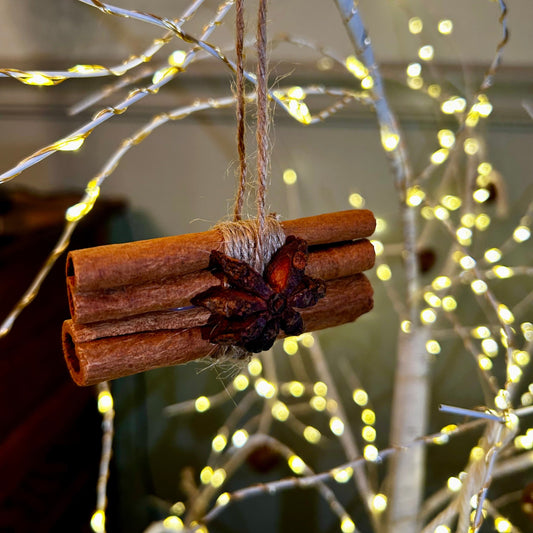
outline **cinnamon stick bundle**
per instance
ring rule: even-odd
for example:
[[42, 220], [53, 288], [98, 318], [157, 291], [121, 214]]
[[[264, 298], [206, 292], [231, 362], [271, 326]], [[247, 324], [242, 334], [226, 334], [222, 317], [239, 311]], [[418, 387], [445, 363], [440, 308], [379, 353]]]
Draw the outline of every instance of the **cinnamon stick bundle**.
[[[155, 368], [187, 362], [214, 353], [216, 346], [201, 336], [210, 315], [209, 310], [191, 305], [191, 298], [211, 287], [220, 285], [220, 281], [207, 268], [211, 251], [223, 248], [221, 233], [216, 229], [201, 233], [72, 251], [67, 258], [67, 285], [72, 319], [65, 322], [63, 328], [63, 349], [69, 370], [76, 384], [87, 385]], [[373, 266], [375, 257], [373, 246], [367, 239], [374, 231], [375, 220], [371, 212], [366, 210], [351, 210], [282, 222], [283, 232], [306, 240], [310, 251], [305, 274], [326, 281], [326, 295], [315, 306], [300, 310], [306, 331], [318, 330], [352, 321], [372, 308], [372, 287], [362, 272]]]
[[[139, 317], [132, 322], [116, 321], [114, 330], [78, 324], [71, 320], [64, 321], [62, 336], [65, 358], [72, 377], [78, 385], [92, 385], [105, 380], [110, 380], [156, 368], [189, 362], [211, 354], [215, 351], [216, 346], [203, 339], [201, 326], [207, 321], [209, 313], [199, 309], [199, 313], [195, 318], [197, 325], [193, 327], [184, 326], [190, 318], [180, 315], [189, 311], [180, 311], [160, 316]], [[326, 283], [326, 296], [314, 306], [300, 311], [307, 331], [314, 331], [340, 325], [354, 320], [361, 315], [371, 310], [373, 305], [373, 291], [369, 281], [363, 273], [333, 280]]]

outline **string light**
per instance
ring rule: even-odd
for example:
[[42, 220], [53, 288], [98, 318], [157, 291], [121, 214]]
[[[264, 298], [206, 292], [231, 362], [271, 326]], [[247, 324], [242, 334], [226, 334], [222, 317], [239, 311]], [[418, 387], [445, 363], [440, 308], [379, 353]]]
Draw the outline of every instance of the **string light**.
[[430, 161], [435, 165], [439, 165], [445, 162], [448, 157], [450, 151], [446, 148], [442, 148], [432, 153], [430, 157]]
[[483, 351], [487, 356], [492, 357], [496, 357], [498, 353], [498, 344], [493, 338], [489, 337], [482, 340], [481, 345]]
[[368, 394], [362, 389], [354, 389], [352, 397], [353, 397], [353, 401], [358, 405], [362, 407], [366, 406], [368, 402]]
[[426, 308], [421, 311], [420, 316], [422, 323], [428, 325], [426, 324], [431, 324], [435, 322], [437, 317], [437, 316], [434, 310], [430, 308]]
[[217, 498], [216, 503], [217, 506], [224, 506], [228, 504], [230, 500], [230, 495], [228, 492], [224, 492]]
[[268, 381], [263, 378], [258, 378], [255, 383], [255, 389], [258, 395], [268, 399], [273, 397], [276, 392], [276, 388], [274, 384]]
[[400, 138], [398, 134], [389, 130], [388, 127], [382, 127], [380, 131], [381, 135], [381, 142], [383, 147], [385, 151], [390, 152], [395, 150], [400, 142]]
[[327, 394], [328, 388], [327, 386], [324, 382], [318, 381], [313, 385], [313, 391], [316, 395], [321, 396], [326, 396]]
[[315, 410], [321, 412], [325, 410], [327, 402], [325, 398], [321, 396], [313, 396], [310, 400], [309, 402], [311, 407]]
[[490, 329], [485, 326], [478, 326], [471, 331], [471, 335], [475, 338], [480, 339], [489, 338], [491, 334]]
[[221, 486], [224, 482], [226, 478], [226, 472], [223, 468], [219, 468], [214, 471], [210, 481], [210, 483], [213, 487], [217, 488]]
[[411, 332], [412, 322], [408, 320], [403, 320], [400, 325], [401, 330], [405, 333], [408, 334]]
[[344, 432], [344, 424], [342, 420], [338, 417], [332, 417], [329, 422], [330, 429], [332, 433], [338, 436], [342, 435]]
[[506, 279], [511, 277], [515, 274], [514, 273], [512, 269], [503, 265], [498, 265], [494, 267], [493, 266], [492, 271], [495, 275], [497, 277], [501, 279]]
[[100, 510], [96, 510], [93, 514], [90, 520], [90, 525], [92, 530], [96, 533], [105, 533], [105, 525], [106, 517], [104, 511]]
[[421, 63], [410, 63], [406, 69], [407, 76], [412, 77], [416, 77], [420, 75], [421, 73], [422, 68], [420, 64]]
[[387, 228], [387, 224], [386, 220], [380, 217], [376, 217], [376, 226], [375, 233], [380, 233], [384, 232]]
[[485, 260], [490, 263], [494, 263], [499, 261], [500, 260], [502, 256], [502, 251], [497, 248], [492, 248], [485, 251], [484, 256]]
[[471, 281], [471, 288], [474, 293], [480, 295], [478, 294], [483, 294], [488, 290], [488, 286], [487, 285], [483, 280], [478, 279]]
[[523, 322], [521, 325], [521, 330], [525, 340], [529, 342], [533, 342], [533, 324], [530, 322]]
[[479, 164], [477, 168], [477, 171], [480, 175], [487, 176], [491, 174], [493, 169], [491, 164], [488, 162], [484, 161]]
[[386, 495], [379, 493], [372, 498], [372, 502], [371, 506], [374, 511], [378, 513], [380, 513], [386, 510], [388, 502]]
[[321, 435], [320, 431], [315, 428], [311, 426], [306, 426], [304, 429], [303, 434], [304, 438], [310, 443], [312, 444], [316, 444], [320, 441], [321, 437]]
[[449, 211], [444, 207], [440, 205], [437, 205], [434, 209], [434, 217], [440, 220], [445, 220], [449, 219]]
[[457, 302], [454, 297], [450, 296], [447, 296], [442, 299], [442, 307], [444, 311], [449, 312], [454, 311], [457, 307]]
[[168, 58], [168, 62], [170, 66], [178, 67], [182, 67], [184, 64], [187, 54], [184, 50], [176, 50], [170, 54]]
[[478, 357], [478, 366], [479, 366], [481, 370], [488, 371], [492, 369], [493, 368], [493, 364], [491, 360], [487, 357], [483, 355], [480, 354]]
[[370, 442], [371, 443], [375, 441], [376, 437], [376, 429], [371, 426], [364, 426], [361, 432], [363, 438], [366, 442]]
[[378, 450], [375, 445], [369, 444], [364, 447], [363, 454], [364, 457], [367, 461], [374, 462], [379, 458], [379, 454]]
[[420, 205], [425, 198], [425, 192], [421, 188], [417, 186], [413, 186], [408, 189], [406, 195], [406, 202], [408, 206], [415, 207]]
[[452, 148], [455, 143], [455, 134], [451, 130], [447, 129], [441, 129], [437, 134], [440, 146], [444, 148]]
[[249, 380], [247, 376], [243, 374], [239, 374], [234, 378], [233, 383], [235, 390], [240, 391], [244, 391], [249, 385]]
[[378, 266], [376, 270], [376, 274], [379, 279], [383, 281], [387, 281], [391, 279], [392, 275], [392, 273], [390, 267], [386, 264], [382, 264]]
[[351, 195], [350, 193], [348, 200], [351, 206], [357, 209], [363, 208], [365, 204], [365, 200], [360, 194], [356, 193], [352, 193]]
[[447, 19], [443, 19], [438, 22], [438, 30], [441, 34], [446, 35], [448, 35], [452, 33], [453, 29], [453, 23], [451, 20]]
[[163, 520], [163, 525], [165, 529], [173, 531], [180, 531], [184, 530], [184, 524], [182, 520], [177, 516], [174, 515], [170, 515]]
[[253, 376], [258, 376], [261, 374], [262, 370], [262, 365], [259, 359], [255, 357], [253, 358], [252, 358], [248, 364], [247, 369], [248, 367], [248, 372]]
[[279, 421], [283, 422], [287, 420], [290, 414], [288, 407], [284, 403], [280, 401], [276, 401], [273, 405], [271, 409], [271, 413], [273, 417]]
[[368, 425], [372, 425], [375, 423], [376, 417], [375, 412], [371, 409], [364, 409], [361, 415], [361, 419], [364, 423]]
[[418, 54], [419, 58], [424, 61], [431, 61], [434, 57], [434, 50], [433, 46], [429, 45], [424, 45], [419, 49]]
[[470, 213], [465, 213], [461, 218], [461, 224], [466, 227], [470, 228], [474, 226], [476, 218], [474, 214]]
[[384, 247], [382, 242], [377, 240], [370, 240], [371, 244], [373, 245], [376, 256], [381, 256], [384, 252]]
[[365, 65], [358, 60], [355, 56], [351, 55], [346, 58], [345, 63], [346, 68], [357, 78], [361, 80], [368, 76], [368, 70]]
[[113, 398], [110, 392], [105, 390], [99, 392], [97, 402], [98, 410], [102, 415], [113, 409]]
[[353, 468], [349, 467], [342, 469], [333, 469], [332, 473], [334, 480], [338, 483], [345, 483], [349, 481], [352, 477], [353, 475]]
[[225, 447], [227, 443], [227, 439], [225, 435], [221, 434], [218, 434], [213, 438], [212, 443], [212, 448], [216, 453], [220, 453]]
[[422, 77], [418, 76], [414, 77], [409, 77], [407, 80], [407, 86], [413, 90], [418, 90], [422, 89], [424, 85], [424, 81]]
[[283, 350], [289, 355], [293, 355], [297, 353], [298, 351], [298, 342], [297, 342], [295, 337], [288, 337], [283, 340]]
[[297, 174], [294, 170], [289, 168], [289, 169], [284, 170], [283, 175], [283, 180], [286, 185], [292, 185], [296, 183], [297, 181]]
[[423, 27], [423, 23], [421, 19], [418, 17], [413, 17], [409, 19], [408, 24], [409, 29], [410, 33], [414, 34], [418, 34], [422, 32]]
[[344, 516], [341, 521], [340, 528], [342, 532], [343, 533], [353, 533], [357, 530], [356, 529], [355, 525], [351, 518], [347, 516]]
[[460, 479], [456, 477], [452, 476], [453, 477], [449, 477], [447, 481], [447, 485], [448, 489], [452, 492], [458, 492], [462, 487], [462, 483]]
[[497, 532], [500, 533], [511, 533], [513, 528], [512, 524], [506, 519], [502, 517], [497, 517], [494, 522], [495, 527]]
[[301, 382], [297, 381], [291, 381], [289, 384], [289, 391], [292, 396], [297, 398], [302, 396], [305, 391], [305, 387], [304, 386]]
[[196, 399], [195, 404], [195, 408], [197, 412], [201, 413], [206, 411], [209, 410], [210, 406], [210, 400], [205, 396], [201, 396]]
[[484, 188], [480, 188], [482, 189], [476, 189], [473, 193], [472, 195], [474, 200], [479, 203], [483, 203], [489, 199], [490, 195], [489, 191]]
[[425, 301], [430, 305], [435, 308], [437, 308], [441, 306], [441, 298], [438, 297], [435, 293], [428, 291], [426, 291], [423, 296]]
[[439, 524], [435, 529], [433, 533], [451, 533], [451, 529], [447, 526], [442, 524]]
[[466, 138], [463, 145], [464, 150], [467, 155], [474, 155], [478, 152], [479, 148], [479, 141], [475, 138]]
[[438, 355], [441, 351], [441, 347], [438, 341], [431, 339], [426, 342], [426, 350], [429, 354], [434, 355]]
[[450, 278], [446, 276], [439, 276], [434, 279], [432, 283], [432, 287], [436, 290], [440, 290], [445, 289], [450, 287], [452, 283]]
[[461, 113], [465, 110], [466, 106], [466, 101], [463, 97], [453, 96], [441, 103], [441, 109], [444, 114], [448, 114]]
[[289, 457], [288, 462], [289, 467], [294, 473], [299, 475], [305, 472], [306, 467], [305, 463], [300, 457], [296, 455], [293, 455]]
[[517, 243], [521, 243], [529, 239], [531, 235], [531, 231], [530, 231], [529, 227], [522, 225], [516, 228], [513, 233], [513, 238]]
[[497, 311], [500, 318], [505, 324], [511, 324], [513, 323], [515, 319], [512, 312], [511, 312], [505, 304], [499, 304], [498, 307], [498, 311]]
[[210, 466], [206, 466], [201, 470], [200, 475], [200, 479], [201, 483], [206, 485], [210, 483], [213, 476], [214, 471], [213, 470]]
[[184, 503], [180, 501], [178, 501], [171, 506], [170, 511], [172, 513], [175, 515], [180, 516], [184, 514], [186, 510], [186, 507]]
[[481, 231], [485, 231], [489, 226], [491, 222], [491, 220], [489, 216], [485, 213], [482, 213], [477, 216], [476, 215], [475, 224], [476, 228]]
[[436, 84], [430, 84], [427, 90], [429, 96], [435, 99], [439, 98], [441, 94], [442, 89], [441, 89], [440, 85]]

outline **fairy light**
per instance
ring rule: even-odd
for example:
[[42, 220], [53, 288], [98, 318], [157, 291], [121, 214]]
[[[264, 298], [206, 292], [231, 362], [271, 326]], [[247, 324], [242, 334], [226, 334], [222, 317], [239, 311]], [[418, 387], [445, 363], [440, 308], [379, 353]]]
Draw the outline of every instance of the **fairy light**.
[[376, 274], [379, 279], [383, 281], [387, 281], [391, 279], [392, 275], [392, 273], [390, 267], [386, 264], [382, 264], [378, 266], [376, 270]]
[[344, 516], [341, 521], [340, 526], [342, 533], [353, 533], [357, 530], [356, 529], [355, 525], [351, 518], [347, 516]]
[[288, 465], [291, 470], [296, 474], [300, 475], [300, 474], [304, 473], [306, 467], [305, 463], [299, 456], [295, 455], [291, 455], [288, 460]]
[[463, 144], [463, 148], [466, 154], [469, 155], [474, 155], [478, 152], [479, 148], [479, 141], [475, 138], [466, 138]]
[[408, 206], [415, 207], [421, 204], [425, 197], [425, 193], [419, 186], [414, 186], [407, 189], [406, 198], [406, 202]]
[[472, 195], [474, 200], [479, 203], [483, 203], [488, 200], [490, 196], [490, 192], [486, 189], [485, 188], [481, 188], [475, 190]]
[[213, 487], [217, 488], [221, 486], [224, 482], [226, 478], [226, 473], [225, 469], [221, 468], [219, 468], [214, 471], [210, 481], [210, 483]]
[[514, 273], [512, 269], [506, 266], [502, 265], [498, 265], [492, 268], [492, 272], [497, 276], [495, 277], [502, 279], [506, 279], [512, 277]]
[[437, 219], [441, 220], [445, 220], [449, 219], [449, 211], [444, 207], [440, 205], [437, 205], [434, 209], [434, 214]]
[[495, 527], [497, 532], [500, 533], [511, 533], [513, 528], [512, 524], [506, 519], [502, 517], [497, 517], [494, 522]]
[[332, 69], [335, 63], [334, 62], [330, 57], [325, 56], [320, 58], [319, 58], [316, 63], [318, 70], [323, 71], [327, 71]]
[[364, 409], [361, 415], [361, 419], [364, 423], [368, 425], [372, 425], [375, 423], [376, 417], [375, 413], [373, 410], [369, 409]]
[[483, 339], [481, 342], [481, 347], [483, 351], [487, 356], [492, 357], [496, 357], [498, 353], [498, 343], [491, 337], [490, 337]]
[[489, 175], [492, 171], [493, 169], [492, 165], [488, 162], [484, 161], [479, 164], [477, 168], [478, 173], [485, 176]]
[[75, 151], [79, 149], [83, 144], [86, 138], [86, 134], [70, 138], [62, 139], [58, 141], [51, 146], [51, 149], [61, 151]]
[[481, 231], [485, 231], [489, 226], [491, 222], [491, 220], [489, 216], [485, 213], [481, 213], [476, 217], [475, 221], [475, 225], [477, 229]]
[[178, 68], [174, 66], [168, 66], [170, 67], [165, 67], [156, 71], [152, 77], [152, 83], [157, 84], [172, 77], [178, 72]]
[[168, 58], [168, 62], [170, 66], [177, 67], [182, 67], [184, 63], [187, 56], [187, 53], [183, 50], [176, 50], [170, 54]]
[[443, 19], [438, 22], [438, 32], [444, 35], [448, 35], [452, 33], [453, 29], [453, 22], [449, 19]]
[[407, 86], [413, 90], [421, 90], [424, 85], [424, 81], [422, 77], [418, 76], [414, 77], [409, 77], [407, 80]]
[[290, 414], [288, 407], [284, 403], [280, 401], [276, 401], [271, 409], [272, 416], [279, 421], [283, 422], [287, 420]]
[[531, 235], [531, 233], [530, 228], [524, 225], [521, 225], [516, 228], [513, 233], [513, 238], [517, 243], [521, 243], [529, 239]]
[[477, 112], [472, 108], [467, 114], [465, 121], [465, 125], [470, 128], [475, 128], [477, 125], [479, 121], [480, 116], [478, 112]]
[[383, 147], [385, 151], [389, 152], [394, 151], [397, 147], [400, 141], [400, 137], [396, 132], [390, 131], [387, 126], [382, 127], [380, 132], [381, 142]]
[[426, 291], [423, 296], [425, 301], [430, 305], [435, 308], [437, 308], [441, 306], [441, 298], [438, 297], [435, 293], [428, 291]]
[[374, 512], [380, 513], [386, 510], [388, 502], [387, 496], [381, 493], [377, 493], [379, 494], [374, 495], [372, 499], [371, 506]]
[[435, 529], [433, 533], [451, 533], [451, 529], [447, 526], [443, 524], [439, 524]]
[[354, 389], [352, 397], [354, 402], [358, 405], [362, 407], [366, 406], [368, 402], [368, 395], [365, 390], [361, 389]]
[[459, 263], [461, 267], [465, 270], [469, 270], [473, 269], [476, 265], [476, 262], [474, 258], [468, 255], [464, 255], [460, 260]]
[[423, 26], [423, 21], [418, 17], [413, 17], [409, 19], [408, 24], [409, 32], [413, 34], [418, 34], [422, 32]]
[[411, 321], [407, 320], [403, 320], [400, 325], [400, 328], [404, 333], [409, 334], [411, 331], [412, 325]]
[[184, 529], [184, 523], [178, 516], [172, 515], [166, 517], [163, 521], [163, 527], [168, 530], [175, 531], [183, 531]]
[[365, 460], [369, 461], [374, 462], [378, 459], [379, 455], [379, 453], [377, 447], [372, 444], [369, 444], [364, 447], [363, 454]]
[[90, 525], [92, 530], [96, 533], [105, 533], [105, 524], [106, 518], [105, 514], [103, 510], [96, 510], [93, 514], [90, 520]]
[[254, 357], [255, 358], [252, 358], [248, 364], [247, 369], [248, 367], [248, 372], [253, 376], [258, 376], [261, 374], [262, 370], [262, 365], [259, 359]]
[[293, 169], [289, 168], [283, 171], [283, 180], [286, 185], [292, 185], [296, 183], [297, 181], [297, 174]]
[[450, 312], [454, 311], [457, 307], [457, 302], [454, 297], [450, 296], [447, 296], [442, 299], [442, 307], [445, 312]]
[[310, 124], [312, 121], [312, 117], [309, 110], [308, 106], [302, 101], [292, 98], [289, 101], [287, 109], [289, 113], [298, 121], [303, 124]]
[[376, 431], [374, 427], [370, 426], [364, 426], [361, 432], [363, 439], [367, 442], [371, 443], [375, 441], [376, 437]]
[[454, 262], [457, 263], [464, 257], [464, 255], [460, 250], [456, 250], [452, 253], [451, 257]]
[[423, 324], [431, 324], [435, 322], [437, 317], [437, 316], [434, 310], [430, 308], [426, 308], [422, 310], [420, 314], [420, 318]]
[[345, 483], [349, 481], [352, 477], [353, 475], [353, 468], [351, 467], [346, 467], [348, 468], [340, 469], [336, 469], [332, 470], [332, 475], [334, 479], [337, 483]]
[[297, 353], [298, 351], [298, 343], [295, 337], [288, 337], [283, 340], [283, 350], [289, 355], [293, 355]]
[[444, 148], [452, 148], [455, 143], [455, 135], [452, 130], [446, 129], [439, 130], [437, 135], [440, 146]]
[[206, 466], [201, 470], [200, 475], [200, 481], [204, 484], [208, 484], [210, 483], [213, 476], [214, 471], [213, 470], [210, 466]]
[[350, 193], [348, 200], [351, 206], [357, 209], [363, 208], [365, 204], [365, 200], [360, 194], [356, 193], [352, 193], [351, 195]]
[[513, 323], [515, 319], [513, 314], [508, 308], [505, 304], [500, 304], [498, 305], [498, 309], [497, 311], [500, 318], [505, 324], [511, 324]]
[[438, 355], [441, 351], [441, 347], [438, 341], [434, 340], [435, 339], [431, 339], [426, 342], [425, 348], [426, 347], [427, 352], [432, 355]]
[[407, 66], [406, 70], [407, 76], [412, 77], [416, 77], [420, 75], [421, 73], [422, 68], [420, 64], [421, 63], [411, 63]]
[[446, 148], [442, 148], [432, 153], [430, 157], [430, 161], [435, 165], [439, 165], [445, 162], [448, 157], [450, 151]]
[[298, 340], [302, 343], [304, 347], [309, 348], [310, 348], [314, 345], [315, 341], [315, 339], [312, 333], [307, 332], [302, 334], [298, 337]]
[[312, 408], [317, 411], [320, 412], [325, 411], [327, 402], [325, 398], [321, 396], [314, 396], [310, 399], [309, 403]]
[[169, 511], [175, 515], [180, 516], [184, 514], [186, 510], [186, 507], [184, 503], [180, 501], [173, 503]]
[[460, 244], [464, 246], [467, 246], [471, 244], [472, 234], [472, 230], [463, 226], [462, 226], [457, 229], [456, 234], [457, 239]]
[[425, 218], [427, 220], [431, 220], [435, 218], [433, 208], [429, 206], [423, 206], [420, 212], [423, 218]]
[[521, 395], [521, 405], [524, 406], [528, 406], [533, 405], [533, 394], [529, 391]]
[[380, 217], [376, 217], [376, 225], [375, 232], [377, 233], [381, 233], [387, 229], [387, 224], [386, 220]]
[[234, 378], [233, 383], [235, 390], [239, 391], [243, 391], [247, 389], [249, 385], [249, 380], [247, 376], [243, 374], [239, 374]]
[[473, 105], [472, 110], [477, 113], [484, 118], [488, 117], [492, 113], [493, 107], [488, 98], [485, 94], [480, 94], [482, 95], [478, 95], [478, 102]]
[[299, 381], [290, 381], [288, 389], [290, 394], [294, 397], [301, 397], [305, 391], [305, 388], [303, 384]]
[[361, 81], [361, 87], [366, 90], [367, 90], [371, 89], [374, 85], [374, 81], [372, 77], [370, 76], [365, 76]]
[[519, 365], [523, 367], [524, 366], [528, 365], [530, 361], [530, 358], [529, 353], [523, 350], [513, 350], [512, 357], [513, 355], [513, 360]]
[[365, 65], [361, 62], [355, 57], [355, 56], [351, 55], [346, 58], [345, 63], [347, 70], [353, 74], [357, 78], [361, 80], [368, 76], [368, 70]]
[[423, 45], [418, 51], [418, 55], [421, 60], [426, 61], [431, 61], [434, 57], [434, 49], [432, 45]]
[[428, 87], [427, 91], [430, 97], [434, 98], [436, 99], [440, 97], [442, 90], [439, 84], [432, 84]]
[[195, 401], [195, 408], [197, 412], [201, 413], [206, 411], [209, 410], [211, 403], [210, 405], [210, 400], [205, 396], [199, 396]]
[[478, 326], [471, 331], [471, 335], [475, 338], [480, 339], [490, 338], [491, 332], [489, 328], [485, 326]]
[[491, 359], [486, 356], [480, 354], [478, 357], [477, 362], [478, 360], [478, 366], [479, 366], [481, 370], [488, 371], [492, 369], [493, 368], [493, 364]]
[[466, 106], [466, 101], [464, 98], [457, 96], [453, 96], [441, 103], [441, 109], [444, 114], [448, 114], [461, 113], [465, 110]]
[[328, 387], [325, 383], [321, 381], [318, 381], [314, 383], [313, 387], [313, 391], [316, 395], [321, 396], [326, 396], [328, 391]]
[[461, 481], [458, 477], [450, 476], [447, 481], [447, 485], [448, 489], [452, 492], [457, 492], [461, 489], [462, 485]]
[[331, 432], [337, 436], [341, 436], [344, 432], [344, 424], [342, 420], [338, 417], [335, 416], [330, 419], [329, 424]]
[[529, 342], [533, 342], [533, 324], [530, 322], [523, 322], [520, 327], [525, 340]]
[[475, 215], [471, 213], [465, 213], [465, 214], [461, 216], [461, 222], [463, 226], [471, 228], [475, 225]]
[[497, 248], [492, 248], [485, 251], [484, 256], [485, 260], [490, 263], [494, 263], [499, 261], [500, 260], [502, 256], [502, 251]]
[[521, 378], [523, 373], [521, 367], [515, 364], [510, 364], [508, 365], [507, 366], [507, 378], [511, 383], [515, 383], [519, 382]]
[[510, 406], [510, 395], [508, 391], [503, 389], [500, 389], [497, 395], [494, 400], [495, 405], [498, 409], [505, 410], [509, 408]]
[[488, 286], [487, 285], [483, 280], [477, 279], [472, 281], [470, 285], [473, 292], [478, 295], [483, 294], [488, 290]]
[[227, 439], [225, 435], [221, 434], [218, 434], [213, 438], [212, 443], [212, 448], [214, 452], [220, 453], [225, 447], [227, 443]]
[[258, 395], [265, 398], [271, 398], [275, 395], [276, 391], [275, 385], [262, 378], [258, 378], [255, 383], [255, 389]]
[[113, 398], [110, 392], [106, 390], [102, 390], [98, 395], [97, 404], [98, 411], [102, 414], [106, 413], [113, 409]]
[[371, 244], [373, 245], [376, 256], [381, 256], [384, 252], [384, 246], [382, 242], [377, 240], [370, 240]]
[[229, 493], [228, 492], [224, 492], [217, 498], [216, 503], [217, 506], [224, 506], [228, 504], [231, 498]]
[[312, 444], [316, 444], [320, 442], [321, 436], [321, 432], [312, 426], [306, 426], [303, 432], [303, 436], [308, 442]]
[[440, 290], [448, 288], [451, 286], [451, 279], [447, 276], [439, 276], [434, 279], [432, 283], [432, 287], [436, 290]]

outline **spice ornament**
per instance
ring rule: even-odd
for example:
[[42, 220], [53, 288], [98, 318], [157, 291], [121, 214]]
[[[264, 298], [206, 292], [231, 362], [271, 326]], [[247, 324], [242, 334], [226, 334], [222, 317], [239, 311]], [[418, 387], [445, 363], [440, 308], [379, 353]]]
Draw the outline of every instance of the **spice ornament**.
[[350, 210], [280, 222], [284, 243], [272, 256], [262, 275], [240, 260], [230, 257], [223, 234], [218, 227], [205, 232], [71, 251], [67, 259], [67, 286], [72, 319], [64, 322], [62, 335], [64, 355], [72, 377], [78, 385], [89, 385], [161, 367], [185, 363], [204, 357], [220, 357], [224, 346], [237, 346], [236, 357], [270, 348], [277, 338], [333, 327], [352, 321], [373, 307], [373, 290], [363, 272], [373, 267], [375, 258], [374, 248], [367, 239], [374, 231], [376, 221], [369, 210]]

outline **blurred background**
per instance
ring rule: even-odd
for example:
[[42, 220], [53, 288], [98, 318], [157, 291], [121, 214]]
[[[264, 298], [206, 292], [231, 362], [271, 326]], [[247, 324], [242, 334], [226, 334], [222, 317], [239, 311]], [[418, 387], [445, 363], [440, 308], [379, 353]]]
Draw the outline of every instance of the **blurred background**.
[[[51, 518], [39, 531], [50, 531], [67, 521], [70, 531], [86, 531], [93, 507], [100, 432], [92, 391], [70, 387], [59, 346], [60, 323], [67, 317], [61, 263], [53, 272], [36, 303], [23, 313], [11, 336], [1, 340], [0, 381], [4, 442], [0, 446], [0, 477], [10, 480], [1, 498], [0, 530], [29, 532], [41, 514]], [[206, 230], [231, 211], [237, 163], [233, 109], [212, 110], [166, 124], [129, 152], [102, 188], [102, 200], [76, 233], [73, 248]], [[221, 390], [233, 378], [232, 370], [209, 369], [202, 363], [154, 371], [113, 382], [117, 428], [109, 504], [109, 531], [141, 532], [151, 520], [161, 518], [165, 504], [179, 499], [183, 467], [201, 470], [213, 432], [233, 405], [201, 416], [164, 417], [164, 406]], [[475, 92], [502, 36], [496, 2], [361, 0], [359, 6], [386, 83], [387, 95], [400, 123], [415, 172], [423, 171], [436, 147], [436, 130], [456, 127], [453, 117], [444, 117], [433, 99], [406, 86], [405, 66], [418, 60], [419, 47], [430, 42], [435, 49], [431, 75], [453, 93], [469, 97]], [[98, 128], [77, 152], [57, 153], [0, 187], [0, 308], [4, 317], [35, 274], [59, 231], [65, 207], [74, 203], [116, 148], [154, 115], [204, 98], [230, 95], [232, 78], [221, 63], [204, 58], [160, 91]], [[387, 244], [401, 243], [398, 201], [372, 109], [354, 102], [323, 123], [306, 127], [276, 109], [272, 130], [271, 181], [267, 203], [285, 219], [351, 208], [350, 195], [361, 194], [367, 207], [386, 222], [377, 237]], [[0, 67], [23, 69], [65, 69], [76, 64], [113, 65], [142, 50], [162, 31], [147, 24], [111, 17], [72, 0], [0, 2]], [[533, 190], [533, 120], [533, 61], [531, 29], [533, 4], [527, 0], [509, 1], [510, 38], [490, 98], [494, 111], [482, 128], [485, 154], [505, 180], [506, 201], [493, 203], [497, 231], [506, 236], [518, 222], [512, 213], [523, 213]], [[5, 77], [0, 80], [0, 171], [5, 171], [32, 152], [74, 131], [102, 107], [116, 102], [127, 94], [125, 89], [75, 117], [67, 114], [71, 106], [110, 80], [69, 80], [55, 87], [31, 87]], [[377, 415], [378, 447], [386, 447], [398, 318], [374, 274], [375, 311], [353, 323], [319, 335], [335, 375], [343, 382], [335, 358], [347, 359], [370, 394]], [[290, 491], [278, 498], [260, 498], [231, 511], [213, 531], [295, 531], [338, 531], [338, 526], [314, 493]], [[269, 7], [269, 37], [288, 35], [325, 46], [342, 58], [354, 53], [334, 3], [322, 0], [288, 1], [272, 0]], [[357, 88], [357, 81], [341, 66], [319, 59], [317, 52], [281, 42], [271, 49], [272, 83], [279, 86], [316, 84]], [[471, 406], [480, 391], [471, 384], [460, 343], [454, 342], [435, 363], [432, 409], [440, 402]], [[188, 2], [123, 0], [115, 4], [176, 19]], [[282, 464], [250, 461], [237, 486], [287, 475]], [[453, 450], [465, 445], [460, 439], [441, 456], [434, 455], [428, 474], [428, 493], [443, 482], [453, 462]], [[426, 235], [425, 246], [434, 259], [426, 274], [429, 282], [445, 259], [439, 242], [442, 230], [437, 227]], [[232, 15], [209, 39], [224, 49], [232, 50]], [[208, 0], [186, 29], [196, 35], [219, 3]], [[335, 449], [324, 458], [316, 447], [306, 451], [313, 456], [317, 471], [335, 464]], [[453, 19], [453, 37], [446, 37], [436, 30], [439, 19]], [[416, 16], [425, 21], [422, 35], [409, 33], [408, 21]], [[432, 432], [446, 423], [448, 419], [437, 413], [431, 420]], [[286, 185], [282, 174], [289, 168], [296, 172], [297, 182]], [[255, 9], [250, 5], [248, 16], [251, 40]], [[165, 51], [153, 61], [165, 64]], [[256, 524], [257, 508], [265, 519]], [[526, 471], [522, 485], [533, 479]], [[250, 135], [249, 154], [255, 153]], [[525, 251], [520, 261], [532, 259]], [[44, 438], [34, 441], [32, 431]], [[185, 48], [176, 39], [175, 49]]]

